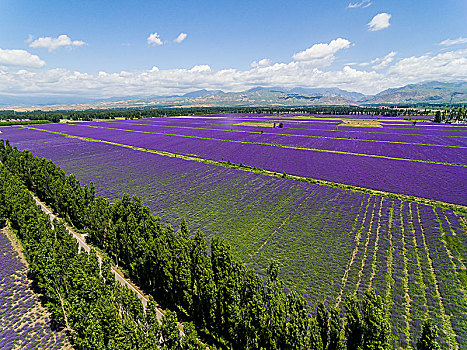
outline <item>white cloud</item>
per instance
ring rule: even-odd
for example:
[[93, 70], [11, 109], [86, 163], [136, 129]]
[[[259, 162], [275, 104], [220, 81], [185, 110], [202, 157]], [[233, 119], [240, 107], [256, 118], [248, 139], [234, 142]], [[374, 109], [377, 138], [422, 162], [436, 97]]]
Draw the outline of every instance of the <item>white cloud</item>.
[[391, 15], [387, 13], [380, 13], [376, 15], [375, 15], [372, 20], [368, 23], [369, 31], [376, 31], [384, 29], [390, 26], [389, 19], [390, 21]]
[[24, 41], [27, 43], [31, 43], [33, 41], [34, 37], [32, 34], [29, 34], [27, 39]]
[[388, 69], [389, 76], [397, 76], [402, 77], [407, 81], [414, 82], [418, 82], [426, 80], [437, 80], [441, 81], [458, 80], [467, 80], [467, 49], [452, 51], [437, 54], [437, 55], [426, 54], [418, 57], [414, 56], [400, 60]]
[[186, 39], [187, 35], [188, 34], [181, 32], [183, 33], [180, 33], [176, 39], [175, 38], [174, 42], [179, 43], [180, 43], [184, 40]]
[[338, 51], [345, 48], [349, 47], [351, 43], [347, 39], [337, 38], [339, 39], [332, 40], [329, 44], [323, 43], [316, 44], [309, 48], [293, 55], [294, 60], [298, 61], [312, 65], [316, 67], [328, 66], [333, 62], [335, 58], [334, 54]]
[[348, 8], [366, 8], [372, 5], [372, 2], [369, 0], [362, 0], [362, 1], [354, 3], [349, 3], [347, 7]]
[[194, 67], [190, 69], [190, 72], [207, 72], [211, 71], [211, 69], [209, 65], [195, 65]]
[[[69, 48], [83, 46], [88, 44], [83, 41], [77, 40], [73, 41], [71, 38], [66, 35], [61, 35], [56, 38], [48, 37], [41, 37], [31, 42], [29, 46], [33, 48], [47, 48], [49, 52], [51, 52], [61, 47], [67, 47]], [[32, 40], [31, 35], [28, 40]]]
[[452, 45], [463, 44], [467, 43], [467, 38], [461, 37], [460, 37], [456, 39], [447, 39], [439, 43], [439, 45], [448, 46]]
[[261, 67], [266, 67], [270, 65], [270, 60], [265, 58], [258, 61], [254, 61], [249, 65], [254, 68]]
[[375, 64], [371, 67], [374, 69], [379, 69], [386, 68], [394, 59], [394, 57], [397, 53], [393, 51], [381, 58], [377, 58], [371, 61], [371, 64]]
[[[138, 96], [158, 95], [183, 93], [196, 89], [220, 89], [226, 91], [241, 91], [258, 85], [268, 87], [280, 86], [287, 87], [337, 87], [351, 91], [373, 94], [386, 89], [424, 81], [436, 80], [441, 81], [467, 80], [467, 49], [440, 53], [409, 57], [390, 64], [386, 70], [363, 70], [347, 66], [338, 70], [322, 70], [314, 66], [297, 61], [264, 65], [243, 70], [231, 69], [214, 70], [207, 65], [197, 65], [191, 68], [160, 69], [155, 66], [143, 71], [100, 72], [96, 74], [59, 69], [32, 71], [22, 69], [18, 71], [0, 70], [0, 93], [16, 94], [25, 96], [58, 95], [72, 95], [100, 98], [131, 95]], [[393, 59], [395, 55], [391, 52], [386, 56], [372, 60], [374, 66]], [[5, 64], [0, 51], [0, 65]], [[12, 62], [18, 62], [17, 58]]]
[[36, 55], [34, 55], [24, 50], [16, 50], [0, 49], [0, 65], [9, 66], [20, 66], [34, 68], [39, 68], [44, 66], [45, 62]]
[[148, 36], [147, 41], [148, 44], [154, 46], [159, 46], [163, 44], [162, 39], [161, 41], [160, 37], [158, 33], [153, 33]]

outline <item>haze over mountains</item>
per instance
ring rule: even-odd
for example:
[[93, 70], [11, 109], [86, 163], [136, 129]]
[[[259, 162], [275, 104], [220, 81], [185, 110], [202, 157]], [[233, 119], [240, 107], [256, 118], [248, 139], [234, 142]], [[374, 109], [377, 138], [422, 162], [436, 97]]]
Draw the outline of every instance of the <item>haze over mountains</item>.
[[124, 96], [105, 99], [93, 99], [76, 96], [41, 96], [33, 97], [0, 95], [0, 108], [57, 105], [69, 106], [84, 105], [90, 108], [120, 108], [143, 107], [222, 107], [293, 106], [346, 105], [425, 104], [460, 104], [467, 103], [467, 81], [448, 83], [432, 81], [415, 84], [411, 84], [398, 88], [385, 90], [375, 95], [366, 95], [337, 88], [308, 88], [296, 87], [292, 88], [276, 87], [257, 87], [241, 92], [225, 92], [221, 90], [195, 90], [182, 95], [161, 96], [157, 95], [145, 96]]

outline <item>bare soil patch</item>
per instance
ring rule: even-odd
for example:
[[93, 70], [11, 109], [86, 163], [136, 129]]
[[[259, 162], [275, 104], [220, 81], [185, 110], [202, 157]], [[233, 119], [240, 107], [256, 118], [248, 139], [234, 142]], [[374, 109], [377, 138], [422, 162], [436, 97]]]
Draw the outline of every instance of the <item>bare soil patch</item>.
[[269, 127], [273, 128], [274, 126], [274, 124], [278, 124], [279, 123], [267, 122], [240, 122], [232, 125], [244, 126], [261, 127]]
[[357, 127], [373, 127], [382, 128], [382, 127], [381, 123], [377, 120], [367, 119], [343, 119], [342, 123], [337, 124], [338, 126], [342, 126], [342, 125], [346, 126]]

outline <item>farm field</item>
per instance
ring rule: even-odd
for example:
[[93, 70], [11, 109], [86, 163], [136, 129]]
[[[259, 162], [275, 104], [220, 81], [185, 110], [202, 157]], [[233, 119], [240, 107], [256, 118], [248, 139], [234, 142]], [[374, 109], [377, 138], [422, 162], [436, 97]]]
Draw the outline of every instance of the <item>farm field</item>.
[[[467, 248], [466, 217], [450, 209], [404, 200], [264, 175], [145, 152], [144, 149], [162, 151], [210, 160], [240, 163], [277, 172], [303, 176], [384, 191], [421, 197], [465, 206], [467, 202], [467, 128], [402, 121], [381, 121], [379, 127], [345, 126], [335, 117], [308, 120], [301, 116], [271, 117], [264, 115], [228, 115], [227, 118], [191, 117], [34, 126], [34, 128], [4, 127], [0, 136], [19, 148], [31, 150], [34, 155], [51, 159], [68, 173], [73, 173], [83, 183], [94, 182], [98, 194], [112, 199], [126, 193], [137, 195], [165, 222], [177, 226], [184, 217], [193, 231], [200, 228], [208, 237], [221, 236], [228, 240], [238, 256], [262, 273], [271, 258], [278, 259], [282, 268], [281, 273], [289, 288], [297, 288], [312, 302], [324, 297], [328, 304], [339, 303], [347, 293], [372, 287], [384, 297], [390, 314], [397, 347], [412, 345], [419, 335], [422, 320], [429, 314], [438, 326], [444, 344], [466, 344], [467, 326], [464, 316], [467, 312], [466, 280]], [[237, 125], [250, 122], [263, 123], [259, 126]], [[283, 123], [283, 128], [271, 128], [271, 124]], [[120, 145], [140, 147], [141, 152]], [[91, 143], [75, 137], [95, 139]]]
[[60, 331], [52, 330], [50, 319], [48, 314], [41, 304], [38, 295], [35, 294], [31, 288], [31, 281], [27, 276], [27, 267], [12, 246], [4, 231], [0, 230], [0, 298], [1, 304], [0, 313], [0, 317], [2, 321], [0, 325], [0, 349], [71, 349], [64, 330]]
[[[142, 120], [70, 124], [55, 124], [36, 126], [35, 130], [114, 143], [151, 150], [169, 152], [180, 155], [188, 155], [209, 160], [231, 162], [278, 172], [378, 190], [437, 200], [450, 203], [467, 205], [467, 197], [462, 194], [467, 192], [467, 127], [440, 126], [425, 122], [414, 126], [408, 121], [404, 125], [376, 127], [357, 127], [341, 126], [343, 118], [318, 118], [306, 120], [301, 117], [274, 118], [267, 120], [270, 125], [283, 123], [284, 128], [242, 126], [237, 124], [253, 121], [265, 121], [264, 116], [258, 118], [229, 115], [225, 118], [218, 117], [162, 118]], [[316, 123], [325, 125], [316, 130]]]

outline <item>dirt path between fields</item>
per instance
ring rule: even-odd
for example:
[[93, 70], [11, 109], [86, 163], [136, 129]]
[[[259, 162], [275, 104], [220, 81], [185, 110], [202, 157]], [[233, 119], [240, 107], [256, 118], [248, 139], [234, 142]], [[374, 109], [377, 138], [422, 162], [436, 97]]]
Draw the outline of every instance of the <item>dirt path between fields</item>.
[[[134, 292], [141, 301], [143, 306], [145, 310], [149, 299], [144, 293], [129, 280], [124, 277], [122, 272], [115, 267], [111, 266], [112, 271], [115, 275], [116, 280], [128, 289]], [[73, 230], [66, 222], [62, 221], [64, 224], [68, 232], [72, 234], [77, 241], [79, 245], [79, 250], [83, 249], [89, 254], [92, 248], [96, 254], [100, 265], [102, 262], [102, 258], [101, 254], [90, 246], [85, 242], [85, 237], [78, 233]], [[51, 210], [34, 195], [32, 195], [36, 203], [41, 207], [42, 211], [49, 215], [50, 220], [52, 221], [56, 218], [59, 219]], [[157, 318], [160, 322], [164, 314], [161, 310], [157, 309]]]

